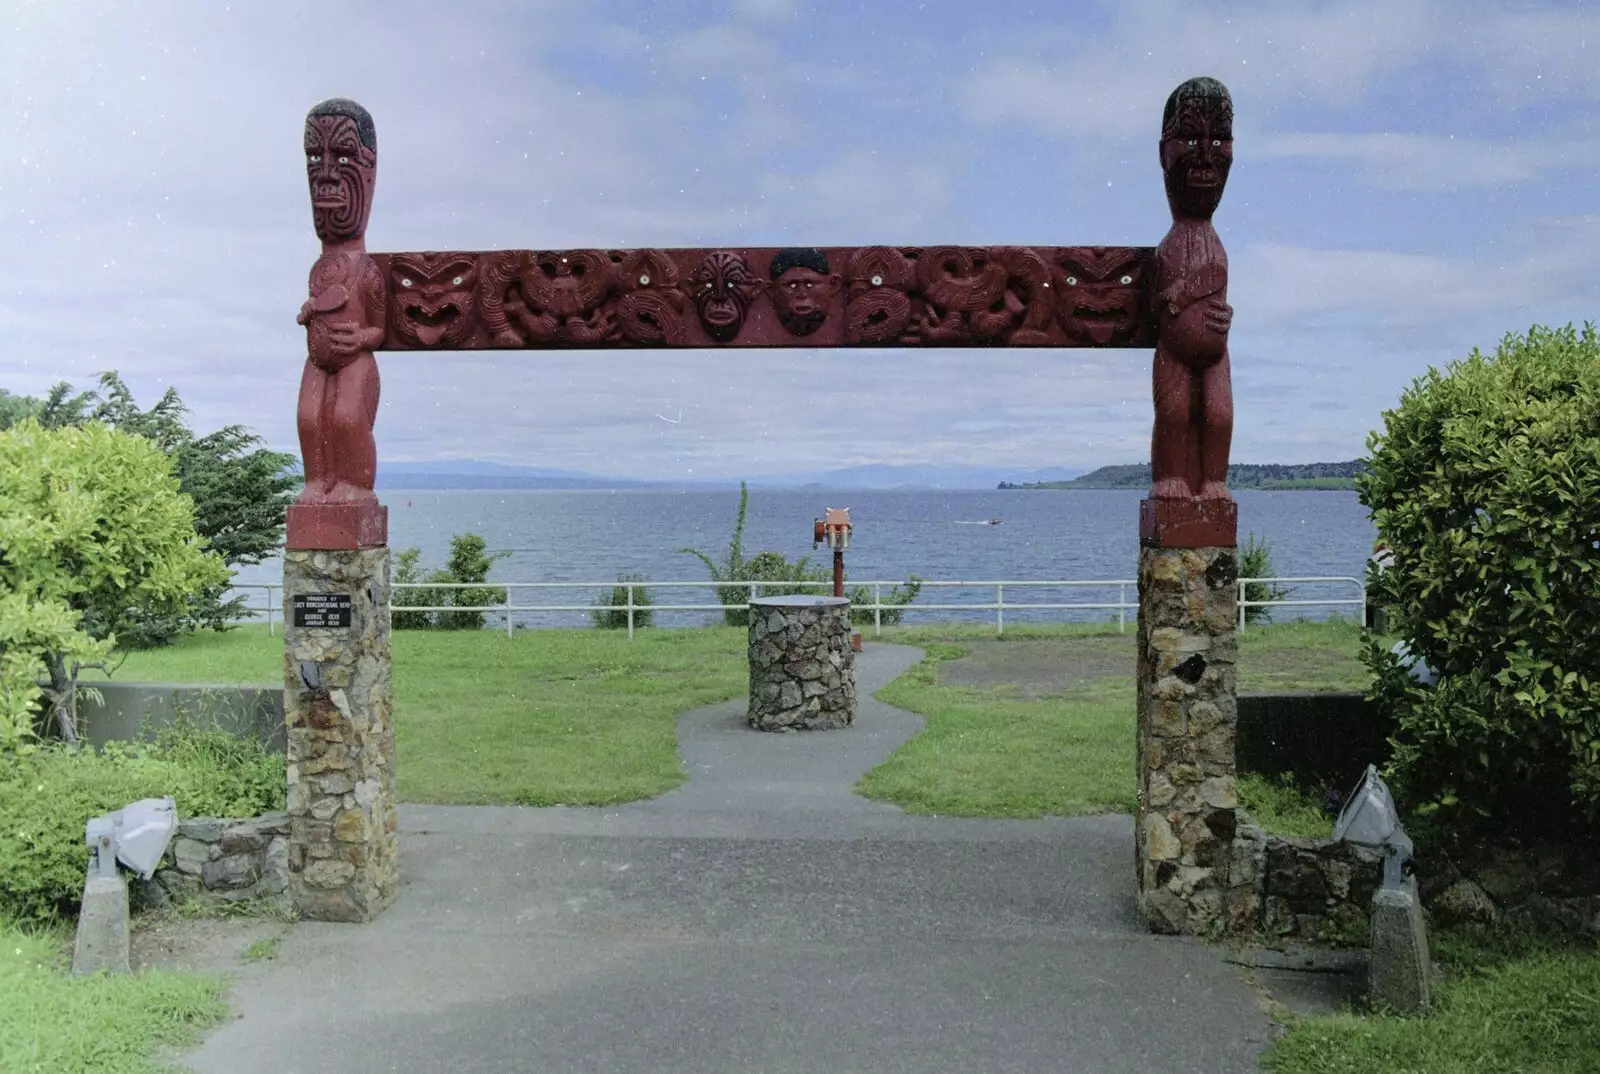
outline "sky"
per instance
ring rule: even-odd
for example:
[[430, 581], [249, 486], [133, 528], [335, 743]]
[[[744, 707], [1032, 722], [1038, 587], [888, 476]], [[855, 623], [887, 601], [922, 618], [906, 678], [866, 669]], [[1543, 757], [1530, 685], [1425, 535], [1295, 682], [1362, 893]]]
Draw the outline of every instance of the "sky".
[[[1411, 379], [1534, 324], [1582, 323], [1600, 314], [1600, 6], [1413, 0], [1272, 3], [742, 0], [269, 3], [5, 0], [0, 8], [0, 389], [35, 394], [115, 368], [146, 405], [175, 385], [200, 431], [241, 422], [282, 450], [296, 450], [293, 411], [305, 350], [296, 315], [316, 253], [300, 138], [306, 109], [326, 96], [354, 97], [376, 118], [380, 162], [367, 246], [383, 250], [759, 245], [1156, 245], [1170, 223], [1156, 154], [1162, 104], [1173, 86], [1196, 74], [1221, 78], [1235, 101], [1235, 162], [1215, 224], [1230, 255], [1236, 462], [1310, 462], [1356, 458]], [[1148, 351], [796, 350], [382, 354], [381, 460], [472, 459], [659, 480], [740, 478], [882, 463], [1085, 468], [1147, 459], [1151, 414]]]

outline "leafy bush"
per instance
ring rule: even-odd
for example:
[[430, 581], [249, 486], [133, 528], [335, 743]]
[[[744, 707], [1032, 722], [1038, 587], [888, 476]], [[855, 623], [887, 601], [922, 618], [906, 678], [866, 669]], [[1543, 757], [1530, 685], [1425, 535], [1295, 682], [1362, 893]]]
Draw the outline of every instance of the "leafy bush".
[[913, 602], [920, 594], [923, 582], [920, 577], [913, 575], [906, 583], [894, 585], [890, 590], [881, 593], [881, 601], [885, 606], [881, 611], [881, 616], [875, 619], [874, 610], [870, 607], [874, 602], [873, 590], [867, 586], [855, 586], [847, 588], [847, 595], [852, 604], [851, 615], [853, 624], [862, 625], [880, 622], [884, 625], [899, 625], [903, 620], [905, 606]]
[[[730, 626], [745, 626], [748, 622], [747, 604], [752, 594], [752, 582], [764, 583], [754, 587], [755, 595], [831, 594], [832, 575], [830, 566], [812, 565], [809, 556], [792, 562], [778, 552], [763, 552], [749, 559], [744, 559], [742, 543], [748, 500], [748, 487], [741, 481], [739, 503], [728, 552], [720, 564], [698, 549], [684, 548], [679, 551], [698, 557], [709, 569], [720, 604], [737, 604], [741, 607], [723, 609], [725, 623]], [[905, 586], [897, 585], [883, 595], [883, 603], [901, 607], [884, 609], [882, 623], [897, 624], [904, 618], [903, 606], [912, 602], [920, 593], [922, 580], [914, 576]], [[846, 590], [852, 604], [872, 603], [871, 591], [863, 586]], [[873, 623], [873, 611], [852, 607], [852, 622]]]
[[[424, 577], [419, 566], [420, 550], [413, 548], [398, 552], [393, 583], [485, 583], [492, 564], [510, 554], [505, 552], [487, 553], [485, 539], [475, 534], [461, 534], [452, 538], [450, 556], [445, 568], [428, 572]], [[394, 607], [442, 607], [469, 609], [507, 604], [507, 592], [504, 588], [486, 585], [468, 589], [394, 589], [390, 600]], [[395, 610], [391, 622], [393, 629], [432, 629], [455, 630], [482, 629], [485, 624], [485, 614], [480, 611], [411, 612]]]
[[397, 586], [391, 590], [391, 604], [392, 608], [391, 625], [394, 630], [419, 629], [429, 629], [432, 625], [432, 613], [401, 611], [402, 607], [426, 607], [433, 604], [432, 594], [439, 591], [423, 589], [403, 589], [398, 587], [424, 581], [418, 562], [420, 558], [420, 549], [414, 547], [398, 551], [391, 583]]
[[618, 584], [607, 593], [601, 593], [595, 599], [591, 616], [594, 626], [601, 629], [627, 629], [629, 625], [628, 604], [633, 604], [632, 625], [636, 628], [653, 626], [652, 599], [648, 590], [640, 583], [644, 581], [643, 575], [623, 573], [617, 576]]
[[[225, 584], [228, 576], [222, 560], [196, 532], [194, 505], [172, 474], [172, 462], [155, 442], [96, 423], [48, 430], [34, 418], [0, 432], [0, 653], [0, 706], [0, 739], [11, 741], [31, 719], [41, 697], [48, 701], [62, 739], [76, 740], [75, 700], [79, 671], [102, 662], [125, 631], [134, 636], [152, 621], [182, 615], [196, 593]], [[50, 680], [42, 690], [27, 677], [26, 665]]]
[[1574, 816], [1600, 822], [1600, 547], [1600, 344], [1592, 326], [1552, 330], [1536, 326], [1524, 337], [1509, 334], [1492, 357], [1479, 354], [1417, 378], [1369, 441], [1370, 469], [1358, 479], [1360, 495], [1394, 559], [1386, 571], [1369, 571], [1369, 584], [1394, 633], [1438, 676], [1434, 687], [1417, 682], [1388, 647], [1370, 636], [1364, 658], [1375, 676], [1372, 695], [1397, 713], [1395, 785], [1411, 805], [1430, 811], [1454, 830], [1570, 823]]
[[[1268, 541], [1251, 532], [1239, 550], [1239, 574], [1241, 578], [1270, 578], [1275, 574], [1271, 560], [1271, 547]], [[1288, 588], [1265, 582], [1247, 582], [1244, 587], [1243, 599], [1247, 601], [1286, 599], [1290, 592]], [[1269, 606], [1246, 606], [1245, 619], [1247, 623], [1270, 621], [1272, 610]]]
[[88, 859], [83, 830], [87, 820], [143, 798], [174, 796], [179, 817], [247, 817], [283, 807], [286, 783], [283, 756], [268, 751], [260, 742], [182, 721], [147, 745], [112, 744], [99, 753], [54, 745], [25, 756], [0, 757], [0, 901], [0, 916], [43, 920], [73, 911], [80, 897]]

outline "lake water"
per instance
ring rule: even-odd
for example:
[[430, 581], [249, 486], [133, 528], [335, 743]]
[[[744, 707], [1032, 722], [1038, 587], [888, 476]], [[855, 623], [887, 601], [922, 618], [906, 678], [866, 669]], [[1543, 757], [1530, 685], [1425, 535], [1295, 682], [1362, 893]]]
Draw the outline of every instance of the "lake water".
[[[827, 507], [850, 507], [854, 530], [845, 563], [851, 580], [901, 580], [913, 574], [936, 580], [1110, 580], [1136, 577], [1139, 491], [751, 490], [744, 543], [747, 557], [765, 549], [829, 564], [827, 549], [811, 550], [812, 521]], [[425, 566], [442, 566], [453, 534], [482, 534], [490, 548], [513, 551], [491, 571], [490, 580], [530, 582], [606, 582], [625, 571], [656, 581], [706, 581], [704, 564], [678, 550], [695, 546], [718, 561], [725, 555], [738, 502], [738, 491], [385, 490], [392, 549], [420, 548]], [[1277, 576], [1361, 576], [1376, 533], [1353, 492], [1278, 492], [1239, 490], [1239, 537], [1252, 533], [1268, 539]], [[1116, 601], [1117, 588], [1094, 591], [1008, 589], [1004, 599], [1044, 602]], [[597, 590], [522, 591], [515, 604], [587, 604]], [[921, 603], [991, 603], [993, 589], [925, 589]], [[1016, 612], [1007, 607], [1007, 622], [1115, 617], [1113, 612]], [[710, 587], [655, 592], [656, 603], [701, 603], [715, 600]], [[526, 625], [587, 625], [587, 617], [577, 612], [518, 615]], [[238, 582], [280, 582], [282, 565], [275, 561], [240, 570]], [[1355, 597], [1353, 585], [1300, 586], [1296, 598]], [[705, 613], [658, 613], [661, 625], [689, 625], [710, 621]], [[907, 618], [990, 619], [994, 612], [932, 612]], [[1324, 617], [1334, 608], [1280, 609], [1278, 619], [1295, 614]]]

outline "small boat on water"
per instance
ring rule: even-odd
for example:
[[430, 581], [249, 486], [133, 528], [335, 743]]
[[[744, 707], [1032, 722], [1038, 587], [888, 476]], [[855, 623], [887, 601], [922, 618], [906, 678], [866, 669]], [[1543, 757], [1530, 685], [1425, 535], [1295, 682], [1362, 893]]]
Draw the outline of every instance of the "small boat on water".
[[1002, 519], [997, 517], [987, 520], [987, 525], [997, 525], [1002, 524]]
[[1002, 519], [998, 518], [992, 518], [985, 520], [963, 521], [958, 520], [954, 524], [973, 525], [998, 525], [1002, 523]]

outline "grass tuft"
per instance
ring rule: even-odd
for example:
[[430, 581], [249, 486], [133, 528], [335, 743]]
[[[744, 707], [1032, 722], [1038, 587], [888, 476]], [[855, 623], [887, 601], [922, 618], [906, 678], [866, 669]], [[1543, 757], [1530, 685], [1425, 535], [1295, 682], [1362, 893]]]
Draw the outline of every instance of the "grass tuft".
[[219, 1022], [225, 1013], [222, 978], [150, 970], [137, 975], [69, 976], [65, 971], [65, 951], [70, 940], [64, 929], [27, 927], [0, 920], [0, 1058], [0, 1070], [12, 1074], [150, 1074], [166, 1068], [153, 1058], [160, 1050], [188, 1045], [198, 1038], [199, 1031]]

